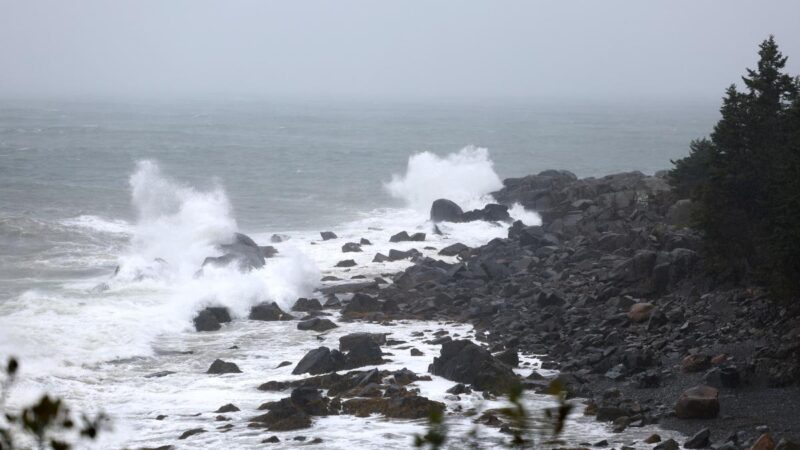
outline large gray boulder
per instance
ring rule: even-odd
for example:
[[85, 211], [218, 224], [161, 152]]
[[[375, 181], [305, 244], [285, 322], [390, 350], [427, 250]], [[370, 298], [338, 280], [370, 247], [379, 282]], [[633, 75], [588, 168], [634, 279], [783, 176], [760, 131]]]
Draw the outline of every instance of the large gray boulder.
[[430, 220], [434, 222], [460, 222], [463, 211], [459, 205], [452, 201], [447, 199], [438, 199], [433, 202], [430, 213]]
[[454, 340], [443, 344], [439, 357], [436, 357], [428, 369], [430, 373], [458, 382], [472, 384], [475, 389], [487, 391], [497, 395], [507, 394], [518, 381], [517, 377], [510, 367], [499, 361], [487, 350], [468, 340]]

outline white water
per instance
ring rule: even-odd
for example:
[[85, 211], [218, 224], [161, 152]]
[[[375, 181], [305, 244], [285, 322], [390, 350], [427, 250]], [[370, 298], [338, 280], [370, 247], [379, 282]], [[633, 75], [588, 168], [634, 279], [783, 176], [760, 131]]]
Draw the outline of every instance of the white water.
[[[220, 254], [214, 247], [239, 229], [222, 186], [203, 192], [170, 179], [152, 162], [141, 162], [131, 179], [132, 202], [138, 215], [135, 224], [87, 215], [65, 220], [61, 224], [91, 234], [128, 237], [127, 249], [116, 255], [100, 252], [80, 256], [78, 263], [89, 266], [116, 257], [121, 269], [117, 277], [61, 281], [55, 289], [32, 290], [0, 306], [0, 356], [17, 355], [23, 364], [9, 404], [21, 406], [47, 391], [64, 397], [75, 410], [91, 412], [102, 408], [112, 416], [115, 430], [105, 433], [96, 448], [117, 448], [177, 444], [176, 448], [251, 448], [273, 433], [246, 429], [246, 418], [256, 415], [257, 405], [287, 394], [258, 392], [254, 387], [267, 380], [290, 379], [292, 366], [275, 369], [282, 360], [296, 362], [309, 350], [322, 345], [335, 346], [340, 335], [355, 331], [391, 332], [393, 338], [408, 341], [425, 353], [425, 357], [411, 357], [407, 350], [385, 349], [395, 355], [387, 368], [407, 368], [423, 374], [439, 349], [410, 336], [412, 332], [445, 328], [453, 334], [472, 335], [468, 326], [451, 324], [403, 323], [391, 328], [373, 324], [344, 324], [317, 340], [314, 333], [297, 331], [295, 322], [267, 323], [244, 320], [251, 305], [272, 299], [288, 310], [298, 297], [312, 295], [322, 276], [332, 275], [345, 279], [358, 275], [372, 277], [401, 270], [410, 263], [406, 261], [380, 264], [370, 263], [375, 253], [416, 248], [433, 257], [441, 247], [460, 242], [473, 247], [507, 234], [507, 227], [483, 222], [439, 225], [445, 236], [434, 235], [427, 219], [430, 202], [437, 198], [453, 198], [467, 209], [478, 208], [490, 200], [486, 194], [501, 187], [486, 149], [468, 148], [441, 159], [426, 153], [411, 156], [406, 174], [393, 177], [386, 189], [407, 202], [407, 208], [374, 210], [354, 220], [331, 228], [340, 238], [322, 242], [318, 233], [287, 230], [246, 230], [260, 245], [268, 245], [272, 233], [287, 234], [291, 239], [275, 245], [280, 253], [262, 268], [244, 274], [233, 268], [205, 268], [201, 277], [195, 275], [205, 257]], [[316, 448], [410, 448], [410, 434], [423, 431], [421, 422], [340, 416], [318, 419], [312, 429], [278, 434], [283, 441], [297, 435], [323, 438], [325, 442]], [[209, 305], [227, 305], [235, 319], [216, 333], [196, 333], [190, 321], [199, 309]], [[417, 383], [423, 395], [448, 402], [448, 409], [497, 406], [483, 401], [478, 394], [446, 401], [444, 390], [454, 383], [434, 376], [433, 381]], [[230, 433], [216, 432], [212, 411], [231, 401], [243, 410], [230, 415], [235, 427]], [[584, 419], [570, 428], [574, 441], [608, 438], [604, 428]], [[224, 376], [204, 375], [209, 364], [217, 357], [237, 363], [244, 373]], [[426, 242], [388, 243], [390, 235], [402, 231], [427, 233]], [[363, 237], [373, 242], [360, 253], [341, 253], [344, 242], [357, 242]], [[540, 223], [539, 216], [516, 205], [511, 215], [529, 224]], [[456, 414], [449, 418], [455, 434], [464, 434], [471, 426], [468, 419]], [[210, 432], [182, 441], [175, 440], [184, 431], [199, 426]], [[616, 442], [627, 442], [648, 431], [643, 429], [620, 435]], [[333, 267], [341, 259], [354, 259], [358, 265], [350, 270]], [[538, 410], [549, 400], [530, 394], [531, 407]], [[166, 370], [177, 372], [162, 378], [143, 378], [148, 374]], [[496, 431], [486, 430], [486, 439], [497, 440]], [[92, 288], [105, 281], [109, 288], [101, 292]], [[154, 419], [160, 413], [170, 416], [161, 422]], [[291, 441], [276, 447], [293, 447], [298, 443]]]

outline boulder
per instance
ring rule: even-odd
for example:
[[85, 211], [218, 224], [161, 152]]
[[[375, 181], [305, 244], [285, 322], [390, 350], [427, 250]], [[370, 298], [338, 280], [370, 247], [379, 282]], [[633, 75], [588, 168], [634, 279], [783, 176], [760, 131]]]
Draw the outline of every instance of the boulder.
[[332, 350], [327, 347], [321, 347], [310, 351], [297, 363], [291, 374], [297, 375], [307, 373], [314, 375], [342, 370], [345, 366], [345, 357], [339, 350]]
[[367, 417], [372, 414], [380, 414], [388, 418], [407, 419], [421, 419], [430, 417], [431, 413], [436, 411], [443, 412], [445, 408], [445, 404], [438, 402], [429, 400], [428, 398], [416, 395], [399, 395], [399, 396], [388, 398], [384, 397], [370, 398], [356, 398], [348, 400], [342, 404], [343, 410], [346, 413], [355, 415], [357, 417]]
[[680, 446], [674, 439], [669, 439], [667, 440], [662, 442], [654, 447], [653, 450], [679, 450]]
[[410, 241], [411, 237], [406, 231], [402, 231], [390, 237], [390, 242], [395, 243], [399, 242]]
[[335, 323], [328, 319], [322, 318], [313, 318], [308, 320], [302, 321], [297, 324], [297, 329], [304, 331], [313, 331], [322, 332], [338, 327]]
[[238, 373], [242, 373], [238, 366], [234, 363], [224, 361], [220, 359], [216, 359], [209, 368], [206, 373], [209, 374], [217, 374]]
[[323, 241], [324, 241], [330, 240], [338, 238], [336, 234], [330, 231], [322, 231], [324, 232], [320, 232], [321, 237]]
[[403, 251], [392, 249], [390, 249], [389, 254], [386, 260], [390, 262], [406, 259], [412, 258], [420, 255], [420, 252], [415, 249], [411, 249], [407, 251]]
[[449, 222], [460, 222], [463, 211], [460, 206], [451, 200], [443, 199], [437, 199], [432, 203], [430, 214], [430, 220], [434, 222], [440, 222], [444, 221]]
[[444, 256], [456, 256], [465, 252], [469, 252], [470, 248], [463, 244], [459, 243], [455, 243], [440, 250], [437, 254]]
[[461, 217], [461, 221], [466, 222], [476, 221], [479, 220], [491, 222], [511, 222], [511, 218], [507, 206], [498, 204], [486, 204], [482, 210], [474, 210], [463, 213]]
[[270, 321], [279, 321], [292, 320], [294, 317], [282, 311], [276, 302], [264, 302], [252, 307], [249, 316], [249, 320]]
[[[383, 363], [382, 352], [376, 336], [370, 333], [353, 333], [340, 338], [340, 351], [347, 351], [346, 358], [346, 368], [355, 368], [367, 365], [375, 365]], [[376, 335], [382, 337], [385, 343], [385, 335]]]
[[361, 245], [357, 243], [350, 242], [346, 243], [342, 246], [342, 251], [343, 253], [352, 252], [362, 252]]
[[345, 315], [357, 313], [363, 313], [376, 312], [381, 310], [381, 304], [377, 299], [368, 295], [360, 293], [356, 293], [348, 303], [344, 307], [341, 314]]
[[357, 265], [355, 261], [352, 259], [348, 259], [350, 260], [343, 260], [338, 262], [335, 266], [335, 267], [339, 267], [344, 268], [353, 267]]
[[685, 356], [681, 363], [681, 371], [688, 373], [693, 373], [703, 371], [711, 367], [711, 358], [709, 355], [701, 354], [694, 354]]
[[377, 345], [380, 346], [386, 344], [386, 335], [382, 333], [376, 333], [359, 332], [346, 335], [339, 338], [339, 349], [344, 352], [352, 350], [354, 348], [365, 339], [369, 339]]
[[277, 249], [275, 247], [271, 246], [259, 246], [259, 249], [262, 256], [266, 259], [271, 258], [273, 257], [279, 253]]
[[225, 413], [236, 412], [240, 411], [240, 409], [234, 405], [230, 403], [225, 405], [224, 405], [219, 408], [214, 412], [220, 414]]
[[292, 310], [295, 311], [307, 312], [310, 311], [318, 311], [322, 309], [322, 305], [320, 303], [318, 299], [314, 298], [309, 299], [307, 298], [298, 298], [294, 305], [292, 306]]
[[710, 443], [710, 428], [703, 428], [684, 443], [683, 447], [687, 449], [698, 449], [708, 447]]
[[265, 259], [259, 246], [249, 237], [241, 233], [235, 233], [229, 242], [218, 246], [223, 255], [216, 257], [207, 257], [202, 264], [203, 266], [210, 265], [225, 266], [235, 262], [241, 270], [246, 270], [263, 267], [265, 263]]
[[761, 434], [751, 447], [750, 450], [771, 450], [775, 449], [775, 442], [770, 433], [769, 432]]
[[676, 403], [675, 409], [675, 413], [678, 418], [687, 419], [709, 419], [714, 418], [718, 415], [720, 408], [718, 390], [710, 386], [700, 385], [691, 388], [683, 392]]
[[650, 317], [652, 312], [656, 307], [651, 303], [636, 303], [630, 306], [627, 316], [632, 322], [639, 323], [647, 321]]
[[196, 429], [192, 429], [188, 430], [181, 434], [178, 438], [180, 440], [186, 439], [192, 436], [206, 432], [207, 431], [201, 428], [194, 428]]
[[442, 345], [439, 357], [434, 358], [433, 362], [429, 367], [429, 372], [453, 381], [471, 384], [475, 389], [483, 390], [500, 395], [508, 393], [518, 381], [516, 376], [510, 368], [495, 358], [485, 349], [468, 340], [453, 340]]
[[231, 322], [231, 317], [226, 307], [207, 307], [199, 312], [197, 316], [192, 320], [197, 331], [215, 331], [221, 328], [221, 323]]

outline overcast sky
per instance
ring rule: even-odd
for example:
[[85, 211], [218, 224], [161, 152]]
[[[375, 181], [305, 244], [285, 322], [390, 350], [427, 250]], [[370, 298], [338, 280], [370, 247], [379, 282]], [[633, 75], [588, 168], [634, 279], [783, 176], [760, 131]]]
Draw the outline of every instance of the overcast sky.
[[105, 96], [254, 95], [374, 97], [614, 97], [619, 98], [720, 96], [727, 85], [738, 80], [745, 67], [754, 67], [758, 42], [774, 33], [785, 54], [790, 57], [789, 70], [800, 74], [800, 1], [696, 1], [531, 1], [484, 0], [422, 1], [337, 1], [73, 0], [0, 0], [0, 96], [100, 95]]

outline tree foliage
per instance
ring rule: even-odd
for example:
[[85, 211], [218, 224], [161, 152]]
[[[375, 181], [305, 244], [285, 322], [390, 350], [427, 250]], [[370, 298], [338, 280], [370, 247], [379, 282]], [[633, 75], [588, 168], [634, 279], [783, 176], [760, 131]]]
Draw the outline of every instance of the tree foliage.
[[5, 402], [8, 391], [15, 380], [19, 366], [16, 359], [10, 358], [5, 368], [0, 391], [0, 411], [3, 415], [0, 425], [0, 450], [11, 450], [29, 447], [21, 446], [14, 437], [26, 435], [34, 441], [37, 449], [69, 450], [80, 440], [94, 440], [107, 418], [102, 413], [93, 418], [83, 415], [78, 423], [74, 420], [70, 411], [61, 399], [47, 394], [43, 395], [38, 402], [22, 409], [16, 414], [6, 411]]
[[714, 268], [738, 279], [749, 277], [771, 284], [776, 292], [794, 294], [800, 292], [800, 125], [800, 78], [783, 73], [787, 58], [782, 54], [772, 35], [760, 44], [758, 68], [746, 70], [743, 92], [733, 84], [727, 89], [720, 111], [722, 116], [708, 139], [695, 140], [691, 143], [689, 156], [675, 162], [669, 180], [677, 193], [692, 199], [696, 206], [694, 217], [695, 226], [705, 234], [705, 243]]

